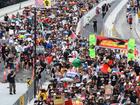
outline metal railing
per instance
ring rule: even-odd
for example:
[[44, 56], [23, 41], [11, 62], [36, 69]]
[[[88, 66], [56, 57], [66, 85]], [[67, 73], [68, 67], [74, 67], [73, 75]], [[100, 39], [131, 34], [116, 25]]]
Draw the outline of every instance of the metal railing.
[[0, 8], [2, 8], [12, 5], [22, 2], [26, 1], [28, 0], [0, 0]]

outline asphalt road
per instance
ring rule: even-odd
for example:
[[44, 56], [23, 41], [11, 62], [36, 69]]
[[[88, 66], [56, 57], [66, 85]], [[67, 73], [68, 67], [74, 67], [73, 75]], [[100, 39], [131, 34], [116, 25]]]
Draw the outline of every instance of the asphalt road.
[[138, 49], [140, 53], [140, 48], [139, 50], [140, 46], [140, 36], [136, 33], [134, 21], [135, 17], [133, 14], [133, 20], [132, 29], [130, 29], [130, 27], [128, 23], [127, 24], [126, 13], [126, 7], [124, 7], [121, 11], [119, 15], [115, 24], [115, 28], [118, 34], [117, 36], [123, 39], [125, 39], [134, 38], [136, 41], [137, 46], [136, 46]]
[[[96, 35], [101, 35], [101, 33], [104, 27], [104, 23], [107, 18], [113, 10], [120, 2], [122, 0], [116, 0], [116, 1], [112, 3], [110, 8], [108, 12], [106, 14], [104, 18], [103, 19], [101, 14], [100, 14], [96, 16], [91, 20], [89, 24], [86, 25], [83, 31], [82, 36], [85, 37], [89, 37], [87, 36], [91, 33], [95, 33]], [[93, 27], [93, 20], [96, 19], [97, 21], [97, 32], [96, 33], [94, 32]]]

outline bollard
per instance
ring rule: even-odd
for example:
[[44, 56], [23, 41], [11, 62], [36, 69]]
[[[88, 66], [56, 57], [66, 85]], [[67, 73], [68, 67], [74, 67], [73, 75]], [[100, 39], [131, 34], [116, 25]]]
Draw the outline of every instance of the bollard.
[[32, 71], [32, 78], [30, 79], [34, 80], [34, 68]]

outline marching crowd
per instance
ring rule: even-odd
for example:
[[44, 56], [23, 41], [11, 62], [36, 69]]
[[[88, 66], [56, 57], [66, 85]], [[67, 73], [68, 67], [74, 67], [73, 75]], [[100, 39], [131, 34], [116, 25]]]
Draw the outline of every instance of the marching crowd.
[[[41, 89], [38, 95], [38, 99], [49, 105], [53, 105], [54, 103], [53, 99], [54, 95], [64, 96], [68, 103], [65, 105], [72, 105], [71, 101], [75, 100], [79, 100], [83, 105], [109, 105], [113, 104], [126, 105], [140, 105], [140, 66], [136, 60], [127, 61], [127, 55], [120, 50], [95, 47], [96, 51], [96, 56], [94, 59], [89, 57], [89, 51], [88, 38], [81, 37], [82, 32], [77, 35], [74, 34], [78, 20], [88, 11], [93, 7], [93, 4], [100, 2], [97, 0], [80, 0], [82, 1], [70, 0], [59, 0], [52, 8], [37, 10], [37, 64], [38, 69], [37, 74], [37, 78], [40, 79], [41, 77], [40, 73], [45, 70], [47, 70], [53, 79], [51, 80], [51, 84], [49, 85], [47, 90]], [[6, 14], [4, 18], [4, 22], [0, 22], [0, 35], [1, 41], [0, 46], [1, 50], [1, 59], [4, 63], [6, 68], [13, 70], [17, 69], [15, 66], [18, 62], [20, 66], [19, 68], [23, 70], [32, 70], [33, 66], [34, 52], [34, 18], [33, 11], [32, 7], [26, 7], [22, 14], [18, 13], [10, 17]]]

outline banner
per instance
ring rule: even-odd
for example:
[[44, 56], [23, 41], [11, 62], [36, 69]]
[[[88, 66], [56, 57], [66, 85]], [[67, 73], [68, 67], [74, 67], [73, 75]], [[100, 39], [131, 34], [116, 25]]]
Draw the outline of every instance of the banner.
[[102, 36], [96, 36], [96, 42], [97, 40], [96, 45], [102, 47], [114, 48], [123, 49], [127, 49], [128, 40], [125, 40], [113, 38], [109, 38]]
[[56, 96], [54, 96], [54, 105], [64, 105], [64, 96], [58, 95]]
[[96, 36], [94, 34], [90, 34], [89, 37], [89, 47], [90, 45], [89, 51], [89, 55], [91, 58], [95, 58], [96, 55], [95, 50], [96, 40]]
[[131, 49], [135, 49], [135, 39], [131, 39], [133, 38], [129, 39], [128, 44], [128, 48]]
[[89, 51], [89, 55], [91, 58], [95, 58], [96, 54], [95, 56], [95, 49], [91, 49], [90, 47]]
[[96, 45], [96, 36], [94, 34], [90, 34], [89, 37], [89, 45]]
[[131, 38], [130, 40], [129, 38], [128, 45], [128, 60], [132, 60], [130, 59], [134, 60], [135, 58], [135, 48], [136, 44], [135, 39]]

